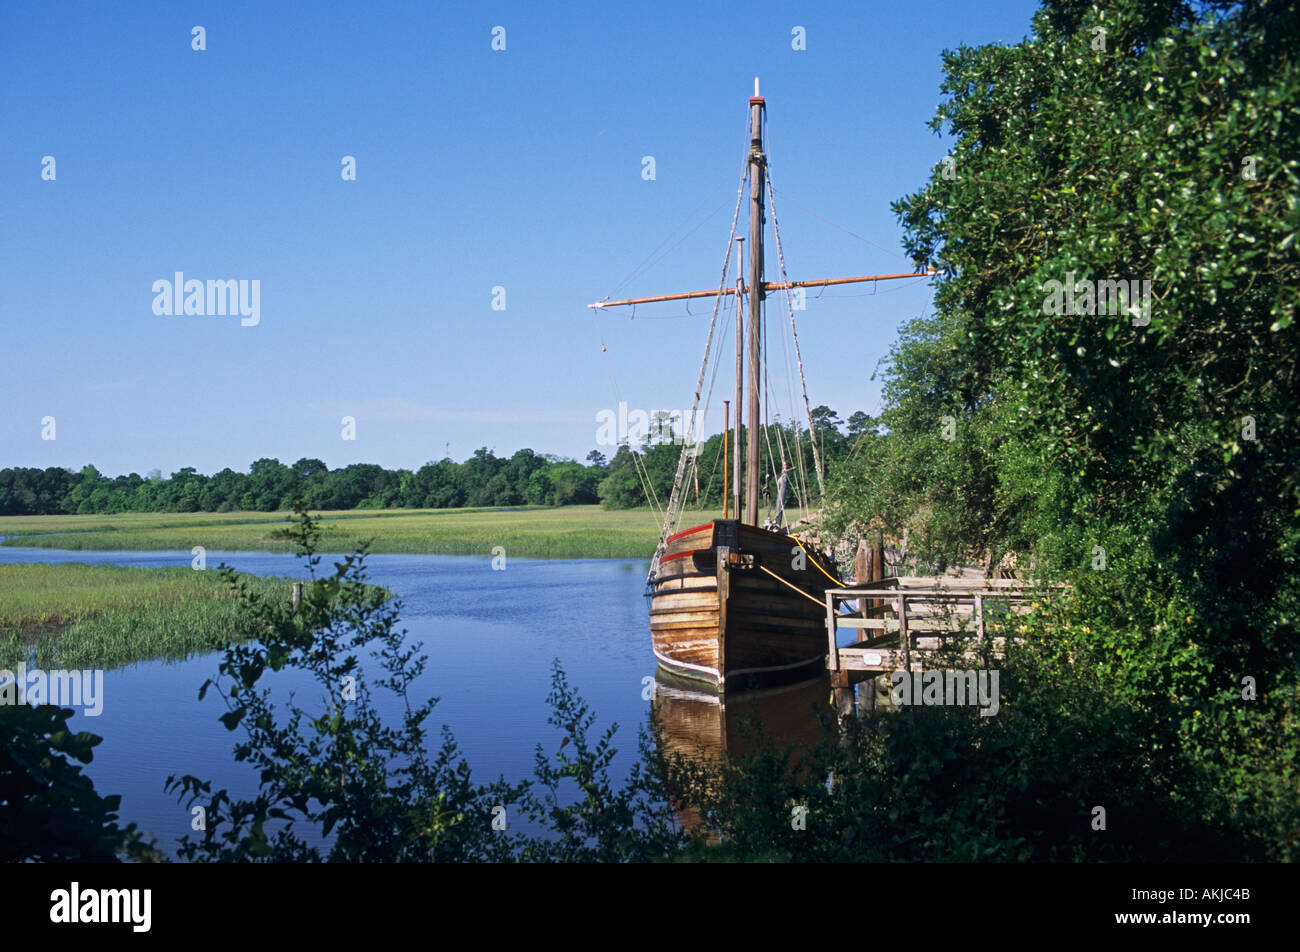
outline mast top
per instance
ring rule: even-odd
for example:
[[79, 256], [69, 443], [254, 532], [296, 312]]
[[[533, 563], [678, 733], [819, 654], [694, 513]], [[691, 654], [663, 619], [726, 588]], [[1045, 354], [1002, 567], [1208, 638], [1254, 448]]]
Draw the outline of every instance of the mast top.
[[749, 101], [751, 106], [754, 105], [764, 106], [765, 102], [759, 91], [759, 78], [755, 76], [754, 83], [754, 94]]

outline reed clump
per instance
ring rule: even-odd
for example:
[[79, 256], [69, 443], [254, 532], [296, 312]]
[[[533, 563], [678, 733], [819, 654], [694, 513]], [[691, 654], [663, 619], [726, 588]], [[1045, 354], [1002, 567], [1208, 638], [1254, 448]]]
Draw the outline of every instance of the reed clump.
[[[251, 634], [239, 613], [237, 599], [216, 573], [185, 568], [150, 569], [116, 566], [68, 563], [0, 565], [0, 667], [11, 667], [20, 660], [46, 668], [112, 668], [150, 659], [178, 660], [245, 639]], [[290, 599], [290, 580], [246, 576], [250, 588], [267, 598]]]

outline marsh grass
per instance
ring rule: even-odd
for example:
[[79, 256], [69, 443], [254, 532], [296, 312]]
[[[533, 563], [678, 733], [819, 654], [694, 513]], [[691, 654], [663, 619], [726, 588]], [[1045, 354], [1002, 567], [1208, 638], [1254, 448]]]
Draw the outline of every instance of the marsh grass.
[[[573, 506], [560, 508], [336, 511], [321, 513], [321, 551], [350, 552], [363, 540], [372, 539], [371, 553], [447, 554], [492, 556], [494, 547], [503, 547], [508, 557], [559, 558], [650, 558], [658, 539], [658, 517], [648, 510], [606, 510], [598, 506]], [[6, 536], [3, 545], [83, 550], [188, 550], [197, 545], [210, 550], [253, 550], [288, 552], [294, 550], [288, 535], [289, 513], [164, 514], [133, 513], [106, 515], [0, 517], [0, 536]], [[711, 511], [684, 514], [683, 527], [707, 522], [719, 514]]]
[[[20, 660], [46, 668], [112, 668], [150, 659], [178, 660], [248, 638], [251, 633], [241, 618], [236, 599], [215, 571], [197, 571], [187, 568], [150, 569], [69, 563], [0, 565], [0, 667], [11, 667]], [[290, 599], [289, 579], [245, 577], [251, 589], [265, 597]]]

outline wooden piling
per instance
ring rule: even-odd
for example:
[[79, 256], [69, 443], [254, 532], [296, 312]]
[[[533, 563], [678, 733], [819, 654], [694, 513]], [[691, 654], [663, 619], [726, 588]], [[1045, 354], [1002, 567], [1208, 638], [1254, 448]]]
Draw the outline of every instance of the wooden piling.
[[[870, 581], [869, 553], [866, 543], [865, 536], [860, 536], [855, 556], [855, 584], [860, 587]], [[870, 617], [869, 606], [872, 600], [858, 598], [859, 616], [864, 619]], [[867, 632], [866, 628], [859, 628], [858, 633], [858, 642], [867, 640]]]
[[876, 677], [872, 676], [858, 683], [857, 705], [859, 714], [867, 714], [875, 711], [877, 686]]
[[[868, 550], [867, 569], [867, 581], [872, 583], [882, 581], [886, 576], [885, 560], [883, 543], [878, 537], [873, 546]], [[871, 599], [868, 604], [870, 608], [877, 610], [883, 608], [885, 604], [883, 600]], [[874, 616], [877, 612], [870, 613]], [[870, 617], [864, 613], [864, 617]]]
[[899, 642], [902, 652], [904, 667], [907, 671], [911, 672], [910, 647], [910, 637], [907, 626], [906, 605], [906, 596], [903, 588], [900, 584], [897, 597], [897, 608], [899, 632]]

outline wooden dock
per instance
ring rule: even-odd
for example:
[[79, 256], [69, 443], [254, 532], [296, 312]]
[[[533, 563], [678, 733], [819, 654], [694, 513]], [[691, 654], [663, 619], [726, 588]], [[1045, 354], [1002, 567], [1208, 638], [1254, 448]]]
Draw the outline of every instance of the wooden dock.
[[[827, 664], [835, 689], [848, 691], [848, 697], [839, 699], [841, 709], [851, 704], [852, 686], [887, 672], [925, 670], [939, 650], [956, 645], [964, 648], [959, 656], [974, 661], [984, 648], [1003, 649], [1008, 637], [1007, 622], [1028, 609], [1030, 600], [1041, 596], [1041, 589], [1021, 580], [936, 577], [895, 577], [824, 591], [828, 645]], [[852, 646], [838, 646], [837, 633], [840, 628], [858, 629], [858, 642]], [[844, 602], [857, 601], [857, 608], [850, 614], [840, 614]]]

